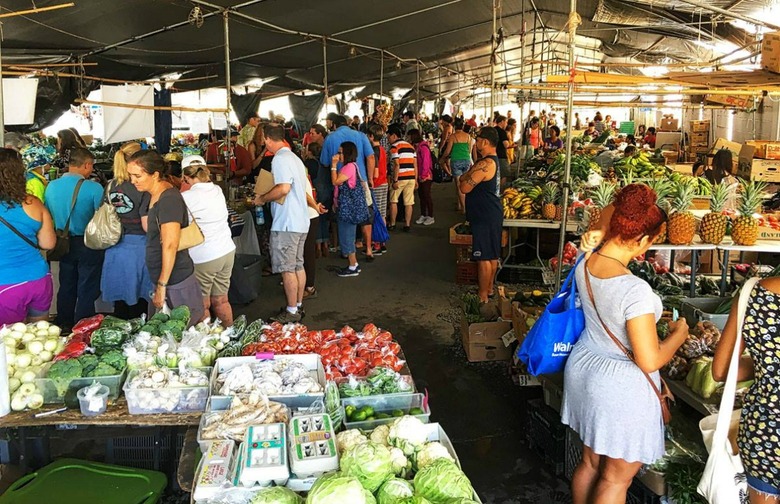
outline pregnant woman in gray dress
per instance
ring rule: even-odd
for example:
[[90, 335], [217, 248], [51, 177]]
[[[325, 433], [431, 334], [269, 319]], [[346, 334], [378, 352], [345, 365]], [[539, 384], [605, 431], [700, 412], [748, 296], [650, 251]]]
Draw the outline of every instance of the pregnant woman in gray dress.
[[[584, 444], [583, 458], [572, 476], [573, 504], [597, 503], [602, 504], [625, 503], [628, 486], [643, 464], [651, 464], [664, 455], [664, 429], [659, 398], [642, 372], [648, 373], [660, 389], [659, 369], [669, 361], [688, 336], [688, 327], [684, 320], [670, 324], [671, 333], [665, 341], [658, 340], [656, 325], [662, 310], [661, 300], [646, 282], [632, 275], [627, 266], [630, 260], [648, 251], [667, 216], [655, 205], [656, 195], [647, 185], [633, 184], [624, 188], [602, 218], [603, 228], [583, 236], [581, 248], [591, 256], [580, 263], [575, 276], [587, 325], [566, 363], [562, 421], [579, 434]], [[635, 361], [630, 361], [609, 335], [599, 319], [599, 315], [614, 336], [633, 353]], [[585, 275], [589, 275], [595, 307], [587, 292]], [[592, 254], [590, 253], [606, 237], [602, 247]]]

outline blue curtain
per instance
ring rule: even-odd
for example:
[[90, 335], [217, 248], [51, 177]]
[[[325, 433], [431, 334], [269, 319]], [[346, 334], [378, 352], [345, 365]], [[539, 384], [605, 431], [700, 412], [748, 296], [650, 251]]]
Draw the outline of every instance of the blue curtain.
[[[170, 151], [171, 138], [172, 134], [172, 112], [169, 110], [154, 110], [155, 132], [155, 144], [159, 153], [164, 155]], [[167, 89], [155, 90], [154, 101], [154, 106], [171, 106], [171, 92]]]

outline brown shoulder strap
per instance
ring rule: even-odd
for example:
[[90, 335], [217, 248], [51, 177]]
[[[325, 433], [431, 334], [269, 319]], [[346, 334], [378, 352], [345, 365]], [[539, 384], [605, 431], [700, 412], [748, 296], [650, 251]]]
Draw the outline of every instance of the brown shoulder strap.
[[[613, 333], [608, 327], [601, 316], [596, 305], [595, 298], [593, 294], [588, 267], [588, 261], [586, 261], [584, 271], [585, 281], [589, 297], [598, 318], [603, 328], [613, 341], [630, 360], [636, 364], [636, 361], [632, 353]], [[660, 402], [663, 403], [664, 399], [660, 391], [648, 373], [640, 368], [641, 371], [656, 394]]]

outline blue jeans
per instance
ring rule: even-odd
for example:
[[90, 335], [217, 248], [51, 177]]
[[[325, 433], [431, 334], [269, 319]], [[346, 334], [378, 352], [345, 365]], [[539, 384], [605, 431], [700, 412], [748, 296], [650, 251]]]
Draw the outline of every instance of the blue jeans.
[[780, 489], [777, 488], [757, 478], [753, 477], [748, 474], [747, 479], [748, 486], [753, 490], [760, 494], [775, 497], [780, 497]]
[[70, 250], [60, 261], [59, 281], [60, 285], [57, 295], [57, 325], [71, 327], [81, 319], [95, 315], [95, 300], [100, 296], [100, 285], [104, 254], [103, 250], [98, 251], [87, 248], [84, 244], [83, 236], [70, 236]]
[[339, 246], [342, 255], [346, 255], [356, 253], [355, 243], [357, 226], [354, 224], [347, 223], [339, 220], [338, 225]]

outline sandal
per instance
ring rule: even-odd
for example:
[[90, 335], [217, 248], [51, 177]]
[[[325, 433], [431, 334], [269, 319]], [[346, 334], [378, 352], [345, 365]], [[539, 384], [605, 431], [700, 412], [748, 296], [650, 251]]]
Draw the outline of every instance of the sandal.
[[318, 297], [318, 292], [315, 286], [310, 288], [305, 288], [305, 290], [303, 294], [303, 299], [313, 299]]

